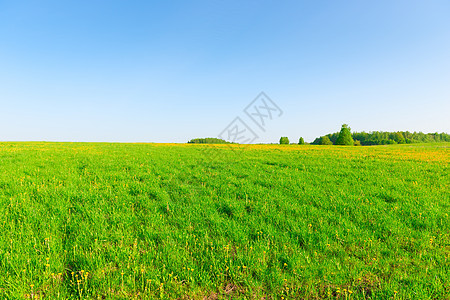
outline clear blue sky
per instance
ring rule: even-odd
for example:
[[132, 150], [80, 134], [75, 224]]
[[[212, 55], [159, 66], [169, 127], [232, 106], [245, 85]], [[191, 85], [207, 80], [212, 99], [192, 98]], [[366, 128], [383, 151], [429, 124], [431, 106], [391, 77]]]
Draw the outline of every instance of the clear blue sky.
[[353, 131], [398, 130], [433, 132], [450, 132], [450, 6], [449, 0], [405, 1], [211, 1], [116, 1], [110, 0], [46, 1], [0, 1], [0, 140], [160, 142], [184, 142], [195, 137], [217, 136], [236, 116], [246, 117], [242, 111], [262, 90], [271, 97], [284, 112], [282, 116], [268, 124], [266, 132], [258, 131], [259, 142], [276, 142], [282, 135], [296, 141], [302, 135], [307, 142], [326, 133], [339, 131], [341, 123], [348, 123]]

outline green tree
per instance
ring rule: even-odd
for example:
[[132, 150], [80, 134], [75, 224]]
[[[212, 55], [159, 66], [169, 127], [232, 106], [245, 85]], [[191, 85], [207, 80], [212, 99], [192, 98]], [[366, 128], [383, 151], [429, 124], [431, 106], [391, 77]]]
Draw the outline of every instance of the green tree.
[[289, 144], [289, 140], [288, 137], [281, 137], [279, 143], [282, 144]]
[[333, 144], [329, 137], [328, 136], [325, 136], [321, 137], [320, 141], [320, 145], [333, 145]]
[[299, 139], [299, 143], [297, 144], [302, 145], [306, 144], [305, 143], [304, 139], [302, 138], [304, 137], [300, 137]]
[[192, 139], [187, 143], [191, 143], [208, 144], [225, 144], [230, 143], [222, 139], [216, 138], [194, 138], [196, 139]]
[[406, 142], [406, 141], [404, 137], [401, 132], [396, 132], [394, 136], [394, 141], [395, 141], [399, 144], [405, 144]]
[[336, 141], [336, 145], [354, 145], [354, 140], [353, 140], [350, 127], [346, 124], [343, 124], [340, 132], [338, 137]]
[[[359, 132], [352, 133], [352, 137], [354, 141], [358, 140], [362, 145], [374, 145], [397, 144], [408, 144], [415, 143], [446, 142], [450, 142], [450, 134], [444, 133], [428, 133], [403, 131], [395, 132], [390, 132], [374, 131], [369, 133], [365, 132]], [[341, 132], [338, 132], [327, 135], [334, 144], [337, 144], [337, 139]], [[310, 144], [317, 145], [321, 144], [322, 137], [318, 137]]]

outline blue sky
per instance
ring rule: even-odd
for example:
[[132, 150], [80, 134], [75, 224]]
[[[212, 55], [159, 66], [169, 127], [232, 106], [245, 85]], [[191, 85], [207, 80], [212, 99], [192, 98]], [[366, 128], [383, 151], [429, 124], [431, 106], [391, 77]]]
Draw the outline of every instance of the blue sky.
[[[263, 1], [100, 1], [0, 1], [0, 140], [158, 142], [183, 142], [196, 137], [217, 136], [236, 116], [240, 116], [259, 136], [258, 142], [277, 142], [282, 135], [296, 141], [302, 135], [307, 142], [326, 133], [338, 131], [342, 123], [348, 123], [354, 131], [398, 131], [450, 132], [450, 1]], [[284, 111], [282, 116], [267, 123], [265, 133], [246, 119], [243, 110], [262, 90]]]

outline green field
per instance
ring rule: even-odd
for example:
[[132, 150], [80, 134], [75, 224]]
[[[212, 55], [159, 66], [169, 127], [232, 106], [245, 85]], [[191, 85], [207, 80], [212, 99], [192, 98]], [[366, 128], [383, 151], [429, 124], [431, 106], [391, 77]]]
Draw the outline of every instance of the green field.
[[7, 299], [228, 299], [323, 299], [450, 299], [450, 144], [357, 147], [277, 145], [227, 145], [64, 143], [9, 143], [0, 143], [0, 299]]

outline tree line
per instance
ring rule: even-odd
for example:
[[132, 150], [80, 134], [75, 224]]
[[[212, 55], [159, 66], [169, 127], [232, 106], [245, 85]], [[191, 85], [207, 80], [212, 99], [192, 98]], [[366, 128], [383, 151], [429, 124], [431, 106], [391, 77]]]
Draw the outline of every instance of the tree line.
[[[382, 131], [364, 132], [357, 132], [351, 133], [349, 125], [343, 124], [340, 132], [328, 134], [315, 139], [311, 144], [316, 145], [343, 145], [342, 140], [338, 139], [342, 134], [343, 130], [346, 132], [345, 145], [377, 145], [400, 144], [422, 143], [443, 142], [450, 142], [450, 134], [444, 133], [434, 133], [412, 132], [407, 131], [387, 132]], [[349, 134], [353, 141], [352, 144], [349, 138]]]
[[[330, 137], [327, 135], [319, 138], [315, 140], [312, 144], [328, 145], [334, 145], [332, 144], [341, 145], [354, 145], [355, 141], [353, 140], [350, 128], [347, 124], [343, 124], [340, 132], [333, 134], [333, 140], [335, 141], [331, 141]], [[281, 137], [279, 143], [282, 144], [289, 144], [289, 139], [286, 137]], [[300, 145], [305, 144], [304, 138], [300, 136], [298, 144]]]
[[[404, 131], [390, 132], [379, 131], [367, 132], [356, 132], [352, 133], [350, 128], [347, 124], [343, 124], [340, 131], [335, 133], [331, 133], [317, 138], [310, 144], [315, 145], [353, 145], [357, 146], [364, 145], [377, 145], [400, 144], [422, 143], [443, 142], [450, 142], [450, 134], [444, 133], [429, 133]], [[189, 141], [187, 143], [204, 144], [227, 144], [231, 142], [217, 138], [196, 138]], [[279, 141], [280, 144], [290, 144], [288, 137], [281, 137]], [[306, 144], [303, 137], [299, 137], [298, 145]]]
[[228, 144], [231, 143], [222, 139], [216, 138], [194, 138], [196, 139], [192, 139], [187, 143], [202, 144]]

